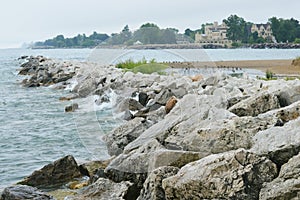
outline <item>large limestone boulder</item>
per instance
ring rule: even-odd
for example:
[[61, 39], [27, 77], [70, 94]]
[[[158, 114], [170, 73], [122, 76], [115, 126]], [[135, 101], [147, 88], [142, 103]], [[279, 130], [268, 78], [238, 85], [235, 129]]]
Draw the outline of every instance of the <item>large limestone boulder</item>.
[[116, 182], [129, 181], [135, 184], [137, 188], [141, 189], [146, 178], [149, 168], [149, 158], [154, 150], [165, 149], [162, 145], [158, 143], [158, 141], [153, 139], [136, 150], [131, 152], [128, 154], [121, 154], [114, 159], [110, 163], [105, 170], [105, 175], [110, 179]]
[[299, 187], [300, 183], [300, 153], [292, 158], [287, 163], [282, 166], [278, 177], [271, 182], [264, 185], [260, 193], [260, 199], [265, 200], [269, 200], [290, 199], [299, 199], [300, 195], [300, 191]]
[[[199, 122], [207, 118], [209, 111], [213, 108], [226, 108], [226, 100], [220, 97], [216, 96], [203, 95], [191, 94], [187, 94], [180, 100], [177, 103], [170, 113], [164, 117], [165, 118], [152, 126], [142, 133], [137, 139], [130, 143], [124, 148], [125, 152], [129, 152], [134, 149], [136, 149], [152, 139], [157, 138], [163, 143], [165, 138], [170, 134], [174, 128], [184, 122], [194, 126], [199, 124]], [[228, 112], [224, 113], [226, 114], [222, 114], [223, 117], [229, 117], [233, 115]], [[178, 149], [178, 146], [173, 148]]]
[[278, 94], [278, 98], [281, 106], [287, 106], [295, 102], [300, 101], [300, 83], [295, 81], [294, 81], [287, 86], [280, 90], [279, 90]]
[[279, 100], [278, 100], [277, 96], [271, 93], [261, 93], [263, 94], [256, 95], [243, 100], [229, 108], [229, 111], [239, 116], [256, 116], [262, 113], [275, 109], [280, 108]]
[[[277, 121], [272, 117], [267, 118], [255, 117], [233, 117], [228, 119], [211, 120], [207, 119], [200, 122], [196, 122], [192, 120], [190, 122], [186, 121], [174, 127], [164, 139], [164, 144], [166, 148], [170, 148], [183, 149], [183, 150], [200, 152], [205, 155], [209, 155], [215, 153], [219, 153], [236, 149], [240, 148], [244, 148], [248, 149], [252, 147], [253, 143], [252, 138], [255, 134], [261, 130], [264, 130], [274, 125]], [[223, 113], [227, 113], [223, 110], [219, 110]]]
[[261, 157], [255, 154], [249, 152], [243, 149], [211, 155], [197, 161], [188, 164], [179, 170], [179, 172], [174, 176], [167, 178], [162, 181], [162, 186], [165, 192], [165, 198], [168, 199], [243, 199], [247, 200], [258, 199], [260, 190], [262, 186], [262, 183], [271, 181], [276, 177], [277, 173], [276, 165], [265, 157]]
[[116, 182], [129, 181], [135, 184], [137, 188], [141, 189], [145, 180], [147, 177], [148, 173], [152, 172], [155, 169], [162, 166], [168, 166], [181, 167], [189, 163], [199, 159], [203, 157], [202, 153], [184, 151], [166, 150], [157, 140], [153, 139], [137, 149], [132, 151], [127, 154], [123, 153], [118, 156], [113, 160], [111, 162], [105, 170], [105, 173], [108, 178]]
[[163, 166], [165, 167], [160, 167], [151, 172], [148, 176], [143, 186], [143, 188], [141, 191], [140, 195], [137, 200], [161, 200], [165, 199], [165, 193], [162, 187], [162, 180], [171, 176], [176, 175], [179, 169], [180, 168], [169, 166]]
[[23, 180], [18, 183], [19, 184], [32, 186], [40, 188], [53, 188], [68, 182], [74, 179], [82, 176], [80, 172], [79, 168], [74, 158], [74, 157], [69, 155], [58, 160], [45, 166], [41, 169], [33, 172], [30, 176], [27, 177]]
[[81, 97], [85, 97], [92, 94], [96, 89], [97, 87], [97, 83], [94, 77], [90, 77], [92, 76], [90, 75], [80, 79], [76, 79], [78, 80], [78, 84], [74, 87], [73, 91], [77, 93]]
[[103, 137], [103, 138], [106, 143], [108, 149], [108, 153], [111, 155], [118, 155], [122, 153], [126, 145], [127, 145], [134, 140], [143, 132], [150, 126], [144, 118], [137, 117], [125, 123], [111, 131], [111, 132]]
[[251, 151], [257, 154], [262, 155], [269, 157], [272, 161], [281, 166], [282, 165], [295, 155], [297, 155], [300, 151], [300, 133], [299, 129], [300, 125], [300, 118], [298, 118], [288, 122], [282, 126], [276, 126], [266, 130], [260, 132], [255, 135], [253, 139], [254, 141], [254, 145], [251, 149]]
[[22, 185], [14, 185], [16, 186], [12, 186], [5, 188], [0, 197], [1, 200], [18, 200], [25, 199], [44, 200], [54, 200], [54, 198], [52, 196], [45, 193], [41, 191], [36, 188], [30, 186]]

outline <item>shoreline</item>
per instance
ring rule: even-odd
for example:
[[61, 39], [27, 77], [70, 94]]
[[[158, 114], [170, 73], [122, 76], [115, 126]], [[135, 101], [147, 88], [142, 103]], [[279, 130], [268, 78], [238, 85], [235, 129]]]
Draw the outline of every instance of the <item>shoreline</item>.
[[293, 66], [292, 63], [292, 59], [283, 60], [285, 59], [281, 59], [279, 60], [244, 60], [222, 61], [206, 61], [186, 62], [170, 63], [170, 67], [177, 68], [204, 68], [208, 67], [217, 68], [235, 68], [254, 69], [266, 72], [266, 70], [269, 70], [276, 74], [281, 75], [300, 75], [300, 66]]

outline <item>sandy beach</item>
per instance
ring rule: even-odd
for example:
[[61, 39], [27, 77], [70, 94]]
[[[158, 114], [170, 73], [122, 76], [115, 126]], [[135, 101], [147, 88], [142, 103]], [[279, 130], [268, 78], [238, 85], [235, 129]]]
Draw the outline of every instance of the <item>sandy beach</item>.
[[195, 68], [202, 67], [208, 67], [227, 68], [250, 68], [260, 70], [264, 72], [267, 70], [269, 70], [276, 74], [281, 75], [300, 75], [300, 66], [293, 66], [292, 63], [293, 60], [244, 60], [242, 61], [227, 61], [205, 62], [195, 62], [179, 63], [175, 63], [169, 64], [173, 67], [192, 67], [190, 68], [197, 67]]

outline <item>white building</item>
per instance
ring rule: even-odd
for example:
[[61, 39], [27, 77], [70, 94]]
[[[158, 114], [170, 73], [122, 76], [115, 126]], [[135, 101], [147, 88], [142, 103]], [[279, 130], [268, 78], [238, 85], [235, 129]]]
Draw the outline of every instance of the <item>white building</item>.
[[195, 41], [196, 43], [211, 44], [219, 44], [223, 46], [231, 46], [232, 42], [231, 40], [228, 40], [227, 35], [227, 30], [228, 28], [225, 23], [223, 23], [220, 25], [218, 25], [218, 22], [214, 22], [213, 24], [209, 25], [205, 25], [205, 27], [204, 34], [198, 33], [198, 31], [195, 35]]

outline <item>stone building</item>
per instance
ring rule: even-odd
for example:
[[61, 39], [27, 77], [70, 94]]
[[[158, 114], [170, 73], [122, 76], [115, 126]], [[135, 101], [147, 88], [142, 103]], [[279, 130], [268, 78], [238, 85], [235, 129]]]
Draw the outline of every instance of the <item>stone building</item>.
[[222, 46], [231, 46], [232, 41], [227, 39], [227, 30], [228, 28], [225, 23], [223, 23], [219, 25], [218, 22], [215, 22], [212, 24], [205, 25], [204, 34], [202, 34], [198, 32], [195, 35], [195, 43], [210, 44], [218, 44]]
[[265, 39], [273, 39], [273, 32], [272, 34], [271, 24], [267, 23], [268, 24], [253, 24], [251, 28], [251, 33], [257, 32], [259, 37], [261, 37]]

